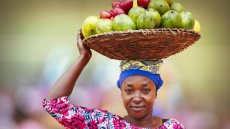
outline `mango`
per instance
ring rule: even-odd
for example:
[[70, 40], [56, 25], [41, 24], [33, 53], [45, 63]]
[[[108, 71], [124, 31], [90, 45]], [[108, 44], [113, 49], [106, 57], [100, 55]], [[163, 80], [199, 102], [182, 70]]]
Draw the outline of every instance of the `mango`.
[[128, 14], [128, 16], [132, 18], [136, 25], [138, 17], [145, 12], [145, 9], [141, 7], [137, 7], [139, 6], [131, 8]]
[[113, 27], [114, 31], [123, 31], [130, 30], [134, 30], [136, 29], [136, 25], [134, 21], [129, 16], [125, 14], [119, 14], [121, 15], [117, 15], [113, 20]]
[[176, 11], [175, 10], [171, 10], [167, 12], [162, 16], [161, 21], [161, 27], [164, 28], [181, 28], [182, 26], [182, 18], [180, 14]]
[[96, 27], [96, 32], [97, 34], [104, 33], [108, 32], [113, 31], [112, 22], [110, 19], [100, 19], [98, 22], [97, 26]]
[[161, 18], [159, 13], [155, 10], [150, 10], [148, 11], [144, 11], [146, 12], [142, 14], [138, 17], [137, 24], [137, 28], [140, 29], [153, 29], [159, 26], [160, 24], [160, 22]]
[[183, 12], [181, 13], [182, 19], [182, 28], [185, 29], [193, 29], [194, 27], [195, 21], [194, 17], [191, 12], [185, 11], [187, 12]]
[[182, 6], [183, 5], [178, 2], [173, 2], [170, 7], [171, 10], [174, 10], [180, 13], [184, 11], [184, 7]]
[[162, 15], [168, 11], [170, 10], [169, 4], [164, 0], [151, 0], [151, 1], [148, 6], [148, 8], [152, 8], [157, 10], [160, 14], [161, 15]]

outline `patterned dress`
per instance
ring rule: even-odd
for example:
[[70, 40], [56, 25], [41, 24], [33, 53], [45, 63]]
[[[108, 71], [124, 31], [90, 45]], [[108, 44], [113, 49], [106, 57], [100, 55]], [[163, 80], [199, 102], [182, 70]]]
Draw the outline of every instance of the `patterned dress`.
[[[73, 104], [69, 104], [69, 100], [68, 96], [63, 96], [65, 97], [60, 97], [56, 99], [48, 100], [44, 99], [43, 104], [43, 106], [49, 114], [53, 117], [61, 124], [66, 128], [69, 129], [148, 129], [146, 128], [139, 128], [127, 122], [121, 117], [119, 116], [104, 110], [98, 109], [91, 109], [74, 105]], [[163, 123], [164, 124], [159, 127], [155, 129], [186, 129], [175, 119], [171, 118]]]

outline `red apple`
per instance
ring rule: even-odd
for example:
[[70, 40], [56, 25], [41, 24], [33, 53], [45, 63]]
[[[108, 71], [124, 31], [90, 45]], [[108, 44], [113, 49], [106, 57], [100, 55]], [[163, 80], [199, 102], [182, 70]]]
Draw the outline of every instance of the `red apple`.
[[113, 16], [109, 19], [113, 19], [114, 15], [113, 10], [109, 10], [108, 12]]
[[110, 19], [114, 16], [113, 15], [110, 11], [101, 11], [100, 14], [100, 18], [103, 19]]
[[120, 2], [116, 1], [114, 2], [112, 2], [112, 6], [113, 10], [115, 8], [120, 8]]
[[120, 8], [122, 8], [127, 14], [129, 11], [133, 6], [133, 0], [124, 0], [120, 2]]
[[138, 7], [139, 6], [145, 8], [145, 9], [149, 7], [148, 6], [150, 2], [150, 0], [137, 0]]
[[125, 11], [121, 8], [114, 8], [113, 11], [113, 17], [114, 17], [120, 14], [125, 14]]

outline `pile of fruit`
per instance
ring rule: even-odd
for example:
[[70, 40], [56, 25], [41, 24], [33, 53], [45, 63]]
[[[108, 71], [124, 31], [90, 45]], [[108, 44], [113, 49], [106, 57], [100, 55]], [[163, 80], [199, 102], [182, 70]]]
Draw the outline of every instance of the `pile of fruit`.
[[114, 31], [119, 31], [134, 30], [143, 29], [166, 28], [173, 28], [192, 29], [197, 32], [199, 32], [200, 28], [199, 22], [195, 19], [192, 13], [184, 9], [183, 5], [178, 2], [174, 2], [173, 0], [124, 0], [117, 2], [119, 1], [112, 2], [112, 10], [106, 11], [100, 11], [100, 17], [96, 16], [88, 16], [84, 21], [82, 27], [82, 32], [85, 39], [91, 35], [109, 32]]

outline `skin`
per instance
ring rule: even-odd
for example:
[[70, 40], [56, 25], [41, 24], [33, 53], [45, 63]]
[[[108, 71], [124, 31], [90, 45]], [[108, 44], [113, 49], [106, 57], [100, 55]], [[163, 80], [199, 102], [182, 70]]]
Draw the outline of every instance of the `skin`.
[[156, 87], [152, 80], [144, 76], [140, 75], [134, 75], [125, 79], [122, 84], [121, 91], [121, 95], [123, 102], [125, 108], [128, 114], [128, 115], [124, 117], [125, 120], [130, 123], [136, 126], [141, 127], [155, 128], [160, 126], [161, 124], [162, 126], [162, 119], [158, 117], [152, 115], [154, 103], [156, 96], [157, 96]]
[[[141, 127], [149, 127], [154, 128], [160, 126], [162, 123], [162, 119], [158, 117], [152, 116], [152, 112], [155, 98], [156, 98], [156, 89], [154, 83], [148, 78], [144, 76], [136, 75], [129, 77], [123, 81], [121, 92], [121, 96], [124, 104], [125, 109], [127, 110], [128, 114], [128, 115], [123, 118], [128, 122], [136, 126]], [[79, 32], [77, 36], [77, 47], [79, 52], [79, 56], [76, 60], [75, 62], [70, 69], [65, 72], [56, 82], [52, 88], [49, 92], [46, 98], [48, 100], [53, 99], [64, 96], [70, 96], [72, 92], [76, 82], [77, 81], [79, 76], [91, 58], [92, 54], [89, 48], [82, 44], [82, 34]], [[142, 107], [138, 107], [139, 106], [144, 106]]]

